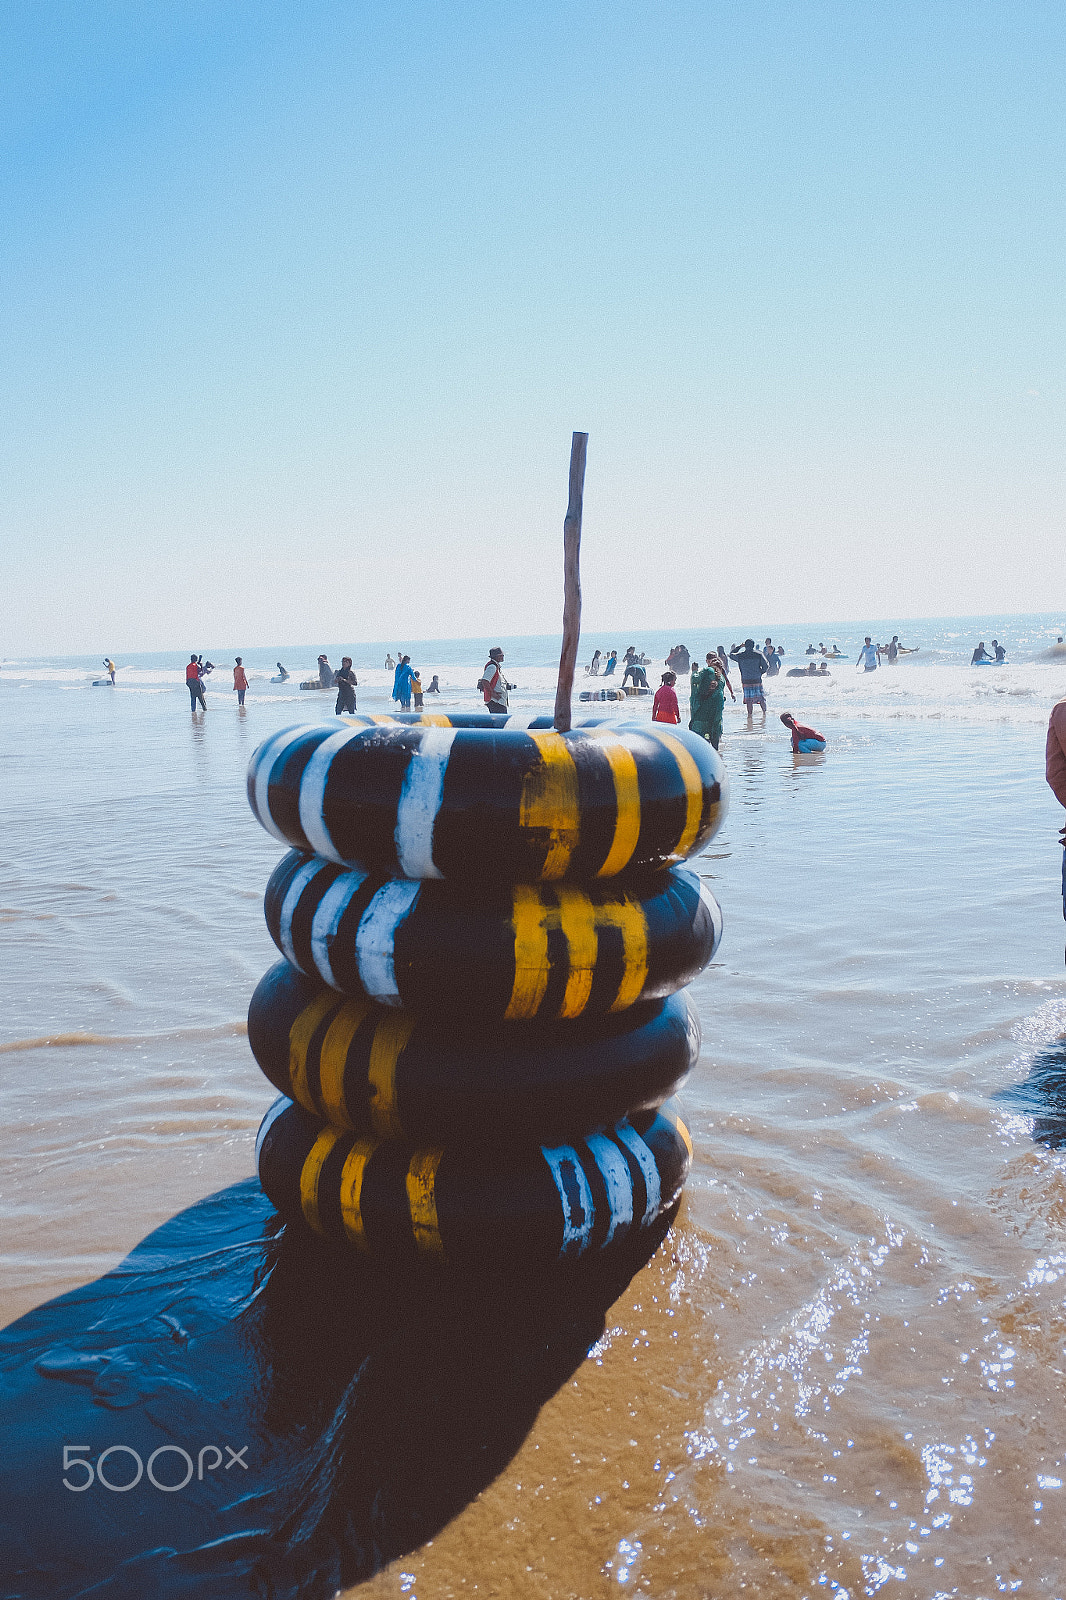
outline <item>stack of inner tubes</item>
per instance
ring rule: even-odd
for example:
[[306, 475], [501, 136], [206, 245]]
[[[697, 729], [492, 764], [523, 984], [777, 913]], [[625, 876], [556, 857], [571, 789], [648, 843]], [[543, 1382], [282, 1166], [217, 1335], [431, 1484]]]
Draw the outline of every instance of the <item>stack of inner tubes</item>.
[[265, 974], [252, 997], [247, 1030], [254, 1057], [280, 1095], [260, 1127], [255, 1153], [262, 1188], [285, 1218], [389, 1264], [426, 1258], [482, 1271], [605, 1258], [669, 1219], [687, 1175], [692, 1145], [672, 1099], [699, 1057], [699, 1027], [682, 989], [711, 959], [722, 931], [720, 908], [686, 860], [701, 850], [725, 815], [726, 783], [720, 759], [709, 743], [684, 730], [592, 719], [561, 735], [547, 718], [425, 714], [399, 717], [351, 716], [329, 724], [286, 728], [257, 748], [248, 770], [248, 799], [260, 824], [290, 848], [269, 879], [265, 901], [267, 927], [283, 958]]

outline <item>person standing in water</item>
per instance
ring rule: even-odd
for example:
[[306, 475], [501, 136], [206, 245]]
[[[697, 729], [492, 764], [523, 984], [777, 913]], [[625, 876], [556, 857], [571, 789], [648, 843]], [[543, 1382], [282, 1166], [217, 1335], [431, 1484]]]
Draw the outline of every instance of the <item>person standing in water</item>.
[[241, 708], [245, 703], [245, 696], [248, 686], [246, 674], [242, 664], [242, 658], [237, 656], [233, 670], [233, 687], [238, 696], [238, 703]]
[[1004, 664], [1006, 657], [1006, 650], [994, 637], [991, 641], [991, 645], [995, 655], [995, 664]]
[[355, 692], [358, 680], [352, 668], [352, 657], [344, 656], [340, 667], [335, 674], [335, 681], [338, 691], [335, 707], [335, 715], [355, 712], [357, 708], [356, 696]]
[[104, 658], [103, 664], [105, 669], [109, 675], [111, 684], [115, 686], [116, 670], [115, 663], [109, 658]]
[[508, 693], [514, 686], [507, 681], [502, 672], [504, 653], [501, 647], [493, 647], [489, 652], [489, 657], [477, 686], [483, 694], [486, 710], [490, 714], [508, 714]]
[[614, 674], [617, 658], [617, 651], [612, 648], [609, 652], [605, 667], [604, 666], [603, 676], [609, 676]]
[[986, 649], [983, 641], [980, 641], [972, 654], [970, 666], [974, 666], [991, 662], [993, 658], [989, 654]]
[[710, 651], [706, 656], [706, 667], [692, 673], [690, 692], [690, 730], [709, 741], [717, 751], [719, 747], [722, 731], [725, 690], [729, 690], [732, 700], [736, 698], [726, 673], [716, 653]]
[[398, 701], [401, 711], [409, 712], [411, 708], [412, 688], [414, 672], [410, 664], [410, 658], [405, 654], [400, 657], [395, 672], [393, 694], [393, 699]]
[[[1046, 744], [1046, 779], [1060, 805], [1066, 808], [1066, 697], [1053, 706], [1050, 716]], [[1066, 919], [1066, 826], [1060, 831], [1060, 841], [1063, 847], [1062, 870], [1061, 881], [1064, 919]]]
[[863, 664], [864, 672], [870, 672], [876, 670], [879, 664], [879, 648], [872, 644], [871, 636], [865, 636], [865, 641], [856, 662], [856, 667]]
[[598, 677], [601, 659], [601, 653], [597, 648], [594, 653], [588, 668], [588, 675]]
[[437, 673], [434, 674], [428, 687], [426, 693], [439, 695], [441, 692]]
[[661, 684], [654, 697], [652, 712], [652, 720], [659, 723], [680, 724], [681, 718], [676, 693], [674, 688], [677, 678], [675, 672], [667, 671], [661, 676]]
[[193, 654], [186, 669], [186, 681], [190, 694], [190, 709], [195, 712], [197, 700], [205, 712], [207, 710], [200, 663], [197, 655]]
[[754, 707], [760, 705], [765, 723], [767, 707], [762, 684], [763, 677], [767, 670], [766, 658], [757, 650], [753, 639], [746, 639], [742, 650], [736, 647], [729, 653], [740, 669], [744, 703], [750, 726], [752, 719]]

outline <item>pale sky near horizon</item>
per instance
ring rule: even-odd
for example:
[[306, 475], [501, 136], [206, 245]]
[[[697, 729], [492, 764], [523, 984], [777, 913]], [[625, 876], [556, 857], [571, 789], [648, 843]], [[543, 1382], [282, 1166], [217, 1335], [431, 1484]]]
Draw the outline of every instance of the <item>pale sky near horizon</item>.
[[634, 4], [629, 0], [347, 4], [332, 0], [22, 0], [0, 13], [0, 537], [4, 550], [0, 653], [154, 650], [209, 639], [436, 637], [554, 631], [559, 625], [562, 522], [571, 430], [590, 432], [582, 573], [587, 628], [708, 623], [727, 617], [805, 620], [1050, 610], [1066, 603], [1061, 573], [1064, 452], [1063, 298], [1066, 11], [1027, 0]]

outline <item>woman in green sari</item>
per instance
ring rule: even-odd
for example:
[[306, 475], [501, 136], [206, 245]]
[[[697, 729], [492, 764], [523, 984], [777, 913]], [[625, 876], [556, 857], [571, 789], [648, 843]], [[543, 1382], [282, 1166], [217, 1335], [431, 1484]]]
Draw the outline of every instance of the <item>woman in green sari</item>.
[[690, 693], [690, 730], [707, 739], [717, 751], [723, 730], [724, 693], [727, 688], [735, 702], [732, 687], [716, 654], [706, 654], [706, 667], [692, 674]]

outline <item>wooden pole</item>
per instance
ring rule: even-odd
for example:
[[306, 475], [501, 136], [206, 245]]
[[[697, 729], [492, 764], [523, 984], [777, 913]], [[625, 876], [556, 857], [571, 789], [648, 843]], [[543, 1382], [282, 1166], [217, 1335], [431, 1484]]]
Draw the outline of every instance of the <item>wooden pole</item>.
[[580, 545], [585, 467], [588, 434], [575, 432], [573, 436], [570, 462], [568, 507], [564, 523], [564, 588], [563, 633], [554, 716], [554, 728], [563, 733], [571, 729], [571, 698], [580, 632], [581, 604], [580, 569]]

